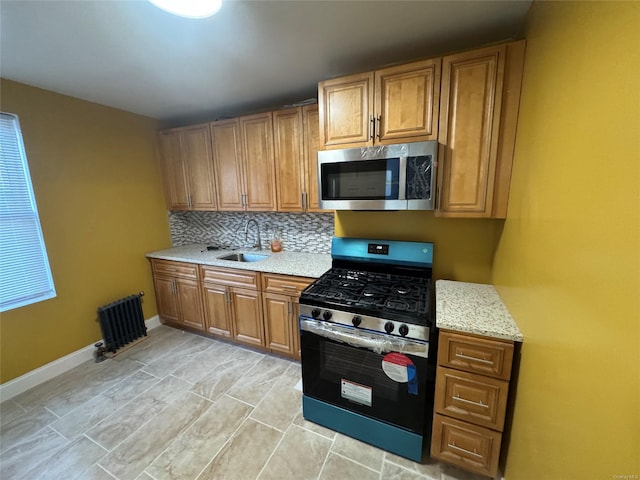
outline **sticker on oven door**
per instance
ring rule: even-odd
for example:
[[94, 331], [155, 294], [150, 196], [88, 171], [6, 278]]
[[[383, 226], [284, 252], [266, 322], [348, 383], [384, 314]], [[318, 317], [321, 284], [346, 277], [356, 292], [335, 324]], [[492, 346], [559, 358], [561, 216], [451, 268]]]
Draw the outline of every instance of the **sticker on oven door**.
[[405, 355], [396, 352], [392, 352], [384, 356], [382, 360], [382, 369], [389, 378], [399, 383], [408, 383], [408, 393], [415, 395], [418, 394], [417, 388], [416, 367], [410, 358]]
[[344, 398], [353, 402], [367, 406], [372, 406], [372, 388], [347, 380], [341, 378], [341, 396]]

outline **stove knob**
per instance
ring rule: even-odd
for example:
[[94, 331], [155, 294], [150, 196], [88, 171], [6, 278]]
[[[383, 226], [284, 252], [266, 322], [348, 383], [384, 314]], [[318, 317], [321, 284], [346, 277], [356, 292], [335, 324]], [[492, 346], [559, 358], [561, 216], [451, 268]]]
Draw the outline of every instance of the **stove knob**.
[[323, 315], [324, 320], [330, 320], [332, 317], [332, 312], [327, 310], [327, 311], [324, 312]]
[[361, 317], [356, 315], [352, 319], [352, 324], [356, 327], [357, 327], [361, 324], [362, 320], [362, 318]]
[[320, 309], [314, 308], [313, 310], [312, 308], [311, 314], [313, 318], [317, 318], [319, 317], [321, 312]]
[[388, 321], [384, 326], [384, 328], [387, 333], [391, 333], [394, 329], [394, 324], [390, 321]]
[[404, 337], [405, 336], [408, 334], [409, 330], [408, 326], [406, 324], [402, 324], [399, 328], [399, 331], [400, 335]]

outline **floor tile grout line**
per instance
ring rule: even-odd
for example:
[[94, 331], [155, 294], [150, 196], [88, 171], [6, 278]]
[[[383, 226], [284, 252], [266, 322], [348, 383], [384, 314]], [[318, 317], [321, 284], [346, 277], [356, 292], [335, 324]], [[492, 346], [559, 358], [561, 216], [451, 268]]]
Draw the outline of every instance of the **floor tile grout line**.
[[201, 396], [195, 394], [192, 392], [188, 391], [185, 393], [194, 395], [199, 397], [208, 402], [209, 402], [209, 406], [202, 411], [200, 415], [191, 422], [185, 427], [175, 436], [173, 440], [169, 442], [167, 446], [146, 465], [142, 471], [138, 476], [144, 473], [153, 477], [153, 476], [146, 472], [147, 468], [149, 468], [157, 460], [176, 442], [189, 430], [190, 430], [195, 423], [212, 408], [215, 406], [215, 402], [211, 401], [211, 400]]
[[[322, 465], [317, 477], [315, 477], [319, 480], [320, 480], [321, 477], [324, 470], [329, 457], [332, 452], [332, 448], [334, 444], [335, 439], [334, 437], [334, 440], [331, 440], [331, 444], [325, 456], [325, 458]], [[310, 432], [313, 433], [315, 432]]]
[[[288, 428], [285, 431], [281, 432], [282, 434], [278, 442], [274, 448], [269, 456], [264, 463], [260, 471], [256, 477], [256, 480], [258, 480], [264, 471], [266, 467], [269, 463], [271, 459], [274, 455], [283, 441], [286, 435], [286, 434], [291, 426], [291, 423]], [[281, 430], [277, 429], [275, 429], [279, 431]], [[255, 419], [251, 419], [254, 420], [255, 422]], [[263, 422], [258, 422], [261, 423]]]
[[372, 472], [380, 474], [382, 472], [384, 464], [384, 455], [381, 464], [380, 470], [377, 470], [367, 465], [347, 456], [335, 450], [330, 450], [330, 452], [340, 457], [358, 465], [372, 471]]
[[112, 452], [108, 448], [92, 438], [88, 434], [88, 432], [119, 412], [126, 408], [140, 396], [147, 392], [159, 383], [163, 379], [159, 379], [159, 381], [154, 383], [127, 402], [122, 405], [104, 418], [101, 419], [84, 430], [81, 435], [85, 435], [94, 442], [109, 452]]
[[220, 447], [199, 473], [194, 478], [194, 480], [199, 479], [202, 474], [216, 458], [224, 449], [236, 436], [238, 432], [242, 427], [250, 418], [249, 413], [232, 433], [231, 433], [227, 439]]

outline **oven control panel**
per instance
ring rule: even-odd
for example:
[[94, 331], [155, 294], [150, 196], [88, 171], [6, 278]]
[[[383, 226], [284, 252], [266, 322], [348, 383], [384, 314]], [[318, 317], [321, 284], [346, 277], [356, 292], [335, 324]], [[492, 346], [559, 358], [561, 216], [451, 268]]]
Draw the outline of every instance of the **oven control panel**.
[[368, 246], [368, 253], [371, 254], [384, 255], [388, 255], [389, 253], [389, 244], [385, 244], [369, 243]]
[[300, 315], [318, 320], [330, 321], [335, 323], [377, 332], [382, 334], [386, 334], [420, 340], [429, 341], [429, 335], [430, 331], [428, 326], [418, 325], [364, 315], [354, 314], [355, 313], [300, 304]]

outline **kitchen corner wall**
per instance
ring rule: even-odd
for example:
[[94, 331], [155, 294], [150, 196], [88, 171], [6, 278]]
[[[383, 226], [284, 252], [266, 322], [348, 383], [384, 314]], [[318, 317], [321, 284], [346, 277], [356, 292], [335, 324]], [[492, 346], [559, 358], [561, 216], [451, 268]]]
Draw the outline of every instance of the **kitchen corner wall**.
[[640, 28], [640, 2], [559, 2], [535, 1], [528, 15], [527, 48], [508, 217], [496, 251], [492, 280], [524, 335], [511, 435], [505, 471], [506, 480], [638, 479], [640, 475]]
[[[242, 247], [246, 245], [244, 231], [244, 226], [249, 219], [255, 219], [259, 225], [262, 238], [263, 248], [267, 248], [274, 232], [280, 232], [284, 250], [313, 253], [330, 253], [331, 239], [334, 233], [334, 217], [332, 213], [309, 213], [305, 214], [289, 213], [226, 212], [189, 211], [187, 212], [169, 212], [169, 221], [173, 246], [180, 246], [195, 243], [204, 243], [213, 245]], [[249, 227], [249, 242], [255, 241], [255, 227]]]

